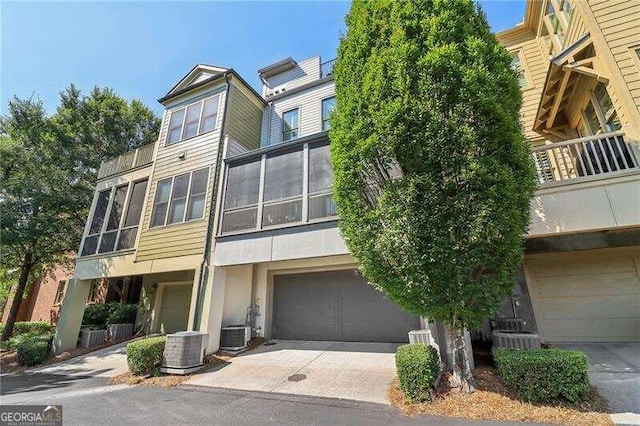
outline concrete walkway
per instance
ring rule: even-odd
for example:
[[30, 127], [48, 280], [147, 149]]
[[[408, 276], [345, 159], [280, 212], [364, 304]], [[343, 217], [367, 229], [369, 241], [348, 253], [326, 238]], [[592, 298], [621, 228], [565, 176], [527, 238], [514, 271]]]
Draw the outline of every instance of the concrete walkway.
[[334, 398], [388, 404], [386, 392], [395, 375], [394, 355], [398, 345], [385, 343], [310, 342], [306, 341], [272, 341], [273, 345], [267, 344], [239, 356], [210, 372], [199, 374], [186, 384], [221, 388]]
[[580, 350], [586, 354], [589, 362], [589, 375], [591, 383], [598, 388], [601, 395], [606, 398], [612, 413], [611, 417], [616, 425], [640, 425], [640, 343], [591, 343], [589, 344], [576, 344], [556, 345], [562, 348]]
[[93, 352], [51, 365], [36, 368], [27, 370], [27, 373], [32, 373], [52, 375], [78, 376], [91, 377], [112, 377], [126, 372], [128, 369], [126, 358], [126, 345], [130, 342], [127, 341]]

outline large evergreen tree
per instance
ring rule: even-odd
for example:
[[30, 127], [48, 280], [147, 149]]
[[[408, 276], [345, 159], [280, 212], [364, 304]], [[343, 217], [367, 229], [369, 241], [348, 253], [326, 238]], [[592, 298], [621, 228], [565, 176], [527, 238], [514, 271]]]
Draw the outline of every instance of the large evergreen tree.
[[42, 103], [31, 99], [23, 100], [15, 98], [9, 102], [8, 114], [0, 120], [0, 251], [2, 255], [0, 268], [18, 273], [9, 314], [1, 339], [10, 338], [18, 310], [28, 284], [36, 277], [57, 264], [71, 262], [69, 254], [78, 249], [93, 194], [93, 187], [101, 161], [142, 145], [155, 142], [161, 122], [153, 112], [138, 101], [127, 102], [109, 89], [96, 88], [87, 96], [83, 96], [72, 84], [61, 96], [61, 103], [53, 117], [47, 116]]
[[515, 73], [510, 68], [511, 56], [497, 43], [481, 10], [470, 0], [415, 0], [411, 1], [355, 0], [346, 19], [348, 31], [341, 41], [334, 71], [337, 101], [330, 134], [336, 199], [341, 217], [340, 228], [349, 248], [368, 280], [409, 312], [443, 322], [449, 327], [453, 359], [452, 384], [470, 392], [475, 385], [465, 357], [463, 332], [466, 327], [477, 327], [493, 313], [514, 287], [515, 272], [522, 260], [522, 241], [528, 225], [529, 204], [535, 185], [528, 145], [523, 137], [519, 120], [521, 94]]

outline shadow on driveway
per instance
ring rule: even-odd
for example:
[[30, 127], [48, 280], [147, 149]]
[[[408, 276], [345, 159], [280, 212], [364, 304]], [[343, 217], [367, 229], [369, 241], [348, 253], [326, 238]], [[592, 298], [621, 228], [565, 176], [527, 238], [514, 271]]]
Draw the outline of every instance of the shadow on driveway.
[[84, 375], [75, 375], [71, 376], [56, 374], [33, 373], [21, 375], [4, 375], [1, 377], [0, 390], [0, 395], [10, 395], [19, 393], [34, 392], [59, 388], [66, 388], [71, 386], [82, 380], [95, 378], [94, 376]]

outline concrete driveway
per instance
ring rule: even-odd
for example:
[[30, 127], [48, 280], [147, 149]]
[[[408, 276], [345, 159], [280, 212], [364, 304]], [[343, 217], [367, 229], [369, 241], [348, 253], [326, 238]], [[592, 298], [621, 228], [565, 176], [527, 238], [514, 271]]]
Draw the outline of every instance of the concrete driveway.
[[27, 370], [28, 373], [46, 374], [72, 376], [103, 377], [112, 377], [127, 372], [128, 368], [126, 358], [126, 345], [131, 341], [127, 341], [93, 352], [51, 365]]
[[388, 404], [386, 392], [395, 375], [395, 366], [394, 355], [398, 344], [376, 343], [321, 342], [276, 340], [234, 358], [227, 364], [223, 365], [212, 371], [198, 375], [186, 384], [222, 388], [335, 398]]
[[586, 354], [589, 362], [589, 374], [591, 383], [598, 388], [599, 392], [608, 401], [614, 423], [622, 425], [640, 425], [640, 343], [591, 343], [587, 344], [577, 344], [557, 345], [563, 348], [579, 350]]

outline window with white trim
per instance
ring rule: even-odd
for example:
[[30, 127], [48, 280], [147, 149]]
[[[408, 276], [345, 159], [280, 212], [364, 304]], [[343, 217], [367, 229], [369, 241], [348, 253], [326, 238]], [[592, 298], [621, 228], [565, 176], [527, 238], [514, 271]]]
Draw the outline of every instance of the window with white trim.
[[524, 68], [520, 52], [516, 51], [517, 52], [512, 52], [512, 58], [511, 67], [516, 73], [518, 82], [521, 88], [527, 88], [528, 84], [525, 68]]
[[282, 117], [283, 127], [283, 136], [282, 140], [287, 141], [295, 139], [299, 136], [299, 109], [297, 108], [292, 110], [284, 112]]
[[335, 96], [328, 98], [322, 100], [322, 130], [325, 131], [330, 129], [330, 116], [335, 108]]
[[81, 256], [106, 253], [121, 250], [130, 249], [134, 247], [146, 191], [147, 179], [107, 189], [99, 192], [88, 232], [85, 238], [81, 252]]
[[220, 99], [220, 94], [198, 101], [184, 107], [172, 111], [170, 116], [167, 140], [167, 145], [179, 142], [210, 131], [215, 129], [217, 121]]
[[155, 196], [150, 227], [155, 227], [201, 219], [204, 215], [206, 194], [209, 172], [209, 168], [205, 168], [161, 180], [158, 183]]

